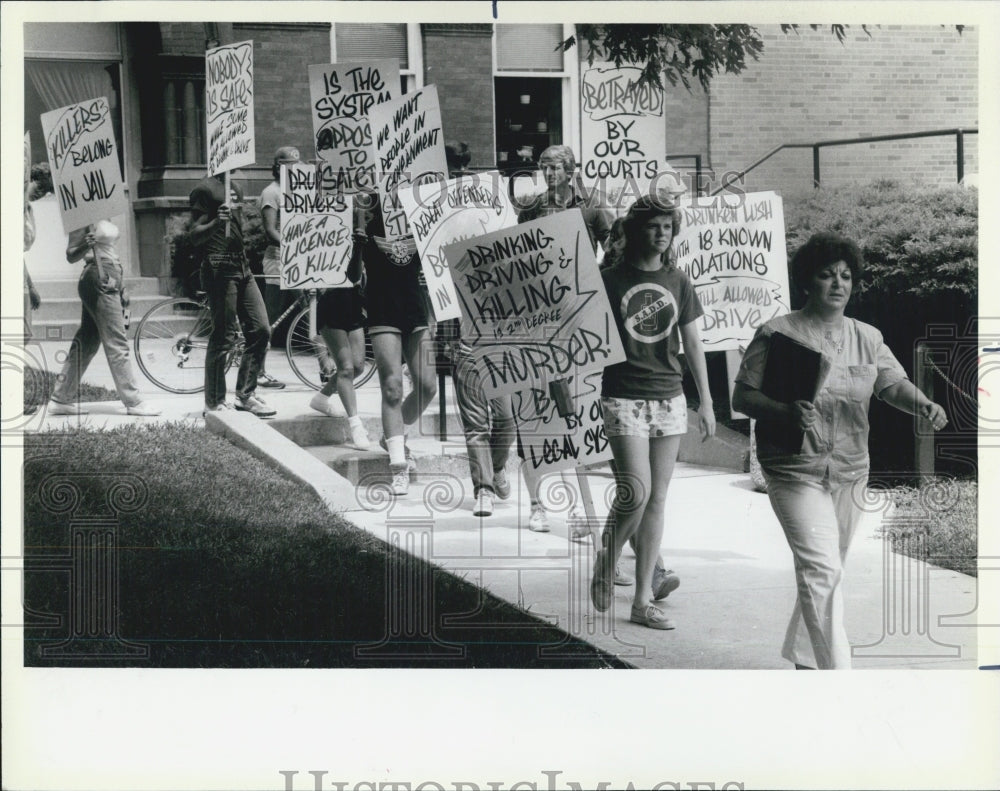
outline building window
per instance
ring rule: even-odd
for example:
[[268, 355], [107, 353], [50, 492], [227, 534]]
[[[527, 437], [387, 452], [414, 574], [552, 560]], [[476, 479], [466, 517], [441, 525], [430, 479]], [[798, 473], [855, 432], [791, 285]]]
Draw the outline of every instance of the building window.
[[176, 76], [164, 75], [163, 81], [162, 104], [164, 116], [165, 165], [193, 165], [204, 164], [206, 159], [204, 103], [205, 79], [203, 75], [193, 76]]
[[333, 25], [331, 48], [333, 63], [346, 63], [395, 58], [399, 61], [401, 90], [404, 94], [422, 86], [422, 59], [420, 49], [419, 25], [414, 23], [337, 23]]
[[559, 44], [564, 38], [562, 24], [533, 25], [529, 24], [498, 24], [495, 30], [496, 68], [497, 72], [512, 71], [537, 71], [562, 72], [564, 59]]

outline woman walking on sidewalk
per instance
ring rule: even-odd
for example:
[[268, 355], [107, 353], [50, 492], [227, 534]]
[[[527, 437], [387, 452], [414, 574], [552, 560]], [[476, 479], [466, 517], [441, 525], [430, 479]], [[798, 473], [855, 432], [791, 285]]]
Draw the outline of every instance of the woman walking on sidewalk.
[[[843, 315], [864, 263], [855, 242], [832, 233], [819, 233], [810, 238], [793, 256], [790, 266], [791, 281], [807, 297], [803, 309], [773, 319], [758, 329], [744, 356], [734, 389], [733, 408], [757, 419], [756, 434], [759, 459], [768, 483], [768, 495], [793, 554], [798, 593], [781, 654], [800, 669], [850, 669], [851, 649], [843, 624], [843, 563], [860, 516], [868, 472], [868, 408], [872, 393], [900, 411], [921, 415], [938, 431], [948, 423], [944, 410], [914, 387], [876, 328]], [[815, 398], [785, 403], [763, 394], [765, 365], [777, 332], [822, 356]], [[800, 446], [797, 452], [775, 439], [790, 430], [803, 432], [792, 440]]]
[[665, 500], [682, 437], [687, 431], [687, 408], [678, 353], [681, 340], [700, 395], [699, 419], [703, 440], [714, 435], [715, 425], [704, 354], [695, 321], [703, 312], [689, 278], [674, 266], [671, 243], [680, 225], [680, 211], [664, 200], [644, 197], [631, 206], [623, 222], [625, 245], [620, 262], [601, 272], [627, 357], [626, 361], [604, 369], [601, 397], [606, 433], [612, 449], [617, 489], [604, 537], [604, 548], [598, 551], [591, 586], [591, 597], [596, 610], [606, 611], [612, 604], [615, 569], [622, 548], [634, 534], [636, 554], [636, 586], [630, 621], [655, 629], [673, 629], [674, 625], [664, 612], [650, 602], [654, 571], [664, 528]]
[[103, 220], [70, 233], [66, 254], [67, 260], [72, 264], [84, 258], [84, 268], [78, 283], [78, 291], [82, 304], [81, 322], [71, 344], [66, 362], [58, 379], [49, 408], [49, 415], [75, 415], [83, 413], [78, 404], [80, 380], [99, 348], [103, 346], [118, 395], [126, 407], [128, 415], [143, 416], [158, 416], [161, 411], [143, 402], [135, 383], [135, 374], [129, 355], [124, 311], [128, 309], [129, 299], [124, 285], [123, 270], [115, 246], [120, 231], [111, 221]]

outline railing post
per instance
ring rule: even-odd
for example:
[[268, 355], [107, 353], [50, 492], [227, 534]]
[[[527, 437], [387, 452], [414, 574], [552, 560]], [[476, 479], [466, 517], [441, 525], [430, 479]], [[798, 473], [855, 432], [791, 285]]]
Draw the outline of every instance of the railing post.
[[[923, 417], [915, 416], [915, 462], [918, 475], [922, 483], [930, 482], [934, 475], [934, 430]], [[928, 399], [933, 400], [934, 396], [934, 386], [933, 373], [929, 364], [930, 349], [923, 343], [917, 345], [915, 373], [915, 385]]]
[[963, 130], [959, 128], [956, 131], [956, 149], [957, 171], [957, 181], [960, 185], [964, 178], [964, 135]]
[[813, 172], [814, 188], [818, 188], [820, 185], [820, 148], [817, 144], [813, 146]]
[[700, 153], [695, 155], [695, 165], [696, 175], [695, 192], [696, 196], [700, 196], [702, 193], [702, 158]]

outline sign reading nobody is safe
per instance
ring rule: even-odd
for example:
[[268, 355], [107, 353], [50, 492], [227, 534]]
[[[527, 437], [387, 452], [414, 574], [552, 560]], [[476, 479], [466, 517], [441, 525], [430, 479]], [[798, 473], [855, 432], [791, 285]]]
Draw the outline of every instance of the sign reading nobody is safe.
[[213, 175], [253, 164], [255, 159], [253, 62], [253, 41], [245, 41], [206, 50], [206, 115], [208, 150], [208, 172]]

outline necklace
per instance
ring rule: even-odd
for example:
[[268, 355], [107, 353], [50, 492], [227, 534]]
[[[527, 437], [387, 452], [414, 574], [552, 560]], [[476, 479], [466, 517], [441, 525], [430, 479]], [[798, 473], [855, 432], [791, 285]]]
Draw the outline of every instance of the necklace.
[[[837, 355], [842, 354], [845, 345], [846, 333], [846, 322], [842, 317], [835, 327], [828, 323], [821, 320], [815, 320], [810, 317], [806, 317], [806, 319], [811, 331], [822, 338], [823, 344], [830, 348]], [[839, 329], [839, 333], [835, 331]]]

